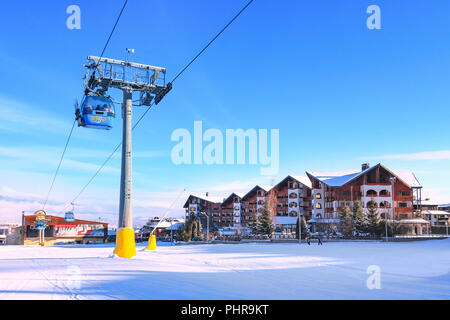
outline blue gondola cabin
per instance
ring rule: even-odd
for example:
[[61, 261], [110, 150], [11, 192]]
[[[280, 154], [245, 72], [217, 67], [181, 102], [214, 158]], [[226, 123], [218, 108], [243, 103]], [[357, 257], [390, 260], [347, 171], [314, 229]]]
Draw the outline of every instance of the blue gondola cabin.
[[98, 129], [109, 130], [113, 127], [113, 123], [115, 118], [115, 111], [114, 104], [112, 100], [108, 98], [99, 96], [86, 96], [81, 105], [76, 112], [79, 126], [90, 128]]
[[65, 215], [65, 222], [74, 222], [75, 220], [74, 213], [69, 211], [70, 212], [66, 212]]

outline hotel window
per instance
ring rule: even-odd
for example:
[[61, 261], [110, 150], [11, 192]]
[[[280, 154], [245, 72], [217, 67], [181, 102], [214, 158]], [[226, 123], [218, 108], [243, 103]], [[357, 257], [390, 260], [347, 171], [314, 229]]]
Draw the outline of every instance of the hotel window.
[[315, 205], [316, 209], [322, 209], [322, 205], [319, 203], [318, 203]]
[[405, 202], [399, 202], [399, 206], [400, 208], [404, 208], [408, 207], [408, 204]]
[[315, 196], [316, 199], [321, 199], [322, 198], [320, 193], [317, 193]]

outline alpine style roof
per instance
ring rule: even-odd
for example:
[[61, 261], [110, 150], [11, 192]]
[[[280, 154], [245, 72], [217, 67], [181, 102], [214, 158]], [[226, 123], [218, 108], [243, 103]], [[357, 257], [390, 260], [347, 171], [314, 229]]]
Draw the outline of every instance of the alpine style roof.
[[223, 204], [224, 204], [230, 201], [230, 199], [231, 201], [233, 197], [236, 196], [240, 199], [244, 196], [244, 194], [238, 193], [233, 193], [229, 195], [223, 202]]
[[277, 184], [276, 187], [283, 183], [288, 179], [291, 178], [301, 183], [309, 188], [313, 187], [312, 186], [310, 179], [307, 176], [303, 175], [289, 175], [286, 177]]
[[259, 189], [261, 189], [267, 192], [273, 187], [267, 186], [260, 186], [258, 185], [253, 188], [247, 193], [242, 197], [242, 200], [244, 200], [249, 197], [255, 192]]
[[381, 164], [378, 164], [362, 171], [360, 170], [340, 172], [307, 172], [306, 171], [307, 175], [319, 180], [324, 183], [331, 187], [340, 187], [354, 180], [368, 172], [373, 170], [378, 167], [381, 167], [395, 176], [399, 179], [406, 184], [411, 187], [421, 188], [422, 187], [413, 172], [401, 171], [395, 173], [391, 171], [387, 168]]

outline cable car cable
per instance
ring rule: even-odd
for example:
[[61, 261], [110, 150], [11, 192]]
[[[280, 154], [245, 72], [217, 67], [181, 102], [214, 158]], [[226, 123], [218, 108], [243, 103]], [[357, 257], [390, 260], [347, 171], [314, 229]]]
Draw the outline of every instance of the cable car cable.
[[191, 61], [175, 76], [171, 82], [172, 83], [177, 80], [177, 78], [189, 68], [193, 62], [195, 62], [200, 55], [221, 35], [244, 11], [249, 7], [254, 0], [250, 0], [230, 21], [219, 31], [219, 32]]
[[109, 36], [106, 43], [100, 56], [100, 58], [94, 70], [95, 73], [95, 70], [98, 66], [100, 62], [100, 60], [103, 56], [108, 46], [113, 34], [115, 31], [118, 24], [125, 9], [128, 2], [128, 0], [125, 0], [125, 1], [117, 19]]
[[[51, 186], [43, 206], [43, 211], [45, 208], [47, 203], [55, 182], [56, 178], [58, 174], [68, 146], [70, 140], [75, 126], [76, 120], [75, 120], [73, 124], [67, 141], [63, 152], [59, 163], [52, 181]], [[129, 0], [125, 0], [125, 1], [120, 12], [118, 17], [110, 33], [106, 43], [102, 51], [101, 56], [102, 58], [107, 48], [120, 20], [127, 5], [128, 1]], [[98, 64], [97, 65], [94, 70], [98, 67]]]
[[[79, 193], [77, 195], [71, 202], [72, 203], [76, 201], [95, 178], [109, 161], [117, 151], [122, 145], [122, 143], [119, 143], [106, 159], [100, 166], [99, 168], [90, 179], [83, 187]], [[152, 103], [134, 125], [132, 128], [133, 131], [142, 120], [154, 104]], [[70, 204], [69, 204], [64, 207], [64, 209], [59, 213], [63, 213]]]
[[54, 175], [53, 178], [49, 191], [48, 191], [46, 199], [44, 203], [42, 211], [43, 210], [45, 210], [46, 205], [48, 201], [50, 195], [54, 186], [55, 181], [58, 174], [68, 146], [70, 140], [75, 127], [76, 120], [74, 120], [74, 121], [67, 140], [62, 154], [58, 165]]
[[[196, 56], [192, 59], [190, 61], [173, 79], [170, 84], [177, 80], [203, 53], [233, 22], [249, 7], [254, 0], [250, 0], [228, 23], [224, 26], [206, 46], [202, 48]], [[75, 198], [71, 202], [76, 201], [104, 167], [107, 163], [117, 151], [121, 147], [122, 143], [119, 143], [118, 145], [107, 158], [88, 182], [81, 190]], [[150, 110], [154, 103], [153, 101], [148, 108], [138, 120], [132, 128], [133, 131]], [[128, 1], [125, 1], [124, 7], [123, 7], [118, 19], [116, 22], [116, 26], [125, 7]], [[61, 211], [63, 211], [70, 205], [68, 205]], [[113, 32], [115, 28], [114, 27]]]

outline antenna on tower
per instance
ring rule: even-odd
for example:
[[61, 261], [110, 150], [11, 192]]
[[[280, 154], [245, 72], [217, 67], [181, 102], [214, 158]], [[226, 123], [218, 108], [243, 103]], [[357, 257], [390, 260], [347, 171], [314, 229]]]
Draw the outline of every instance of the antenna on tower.
[[133, 48], [126, 48], [126, 50], [128, 54], [127, 58], [127, 62], [131, 61], [130, 60], [130, 54], [133, 53], [133, 54], [135, 53], [135, 49]]

